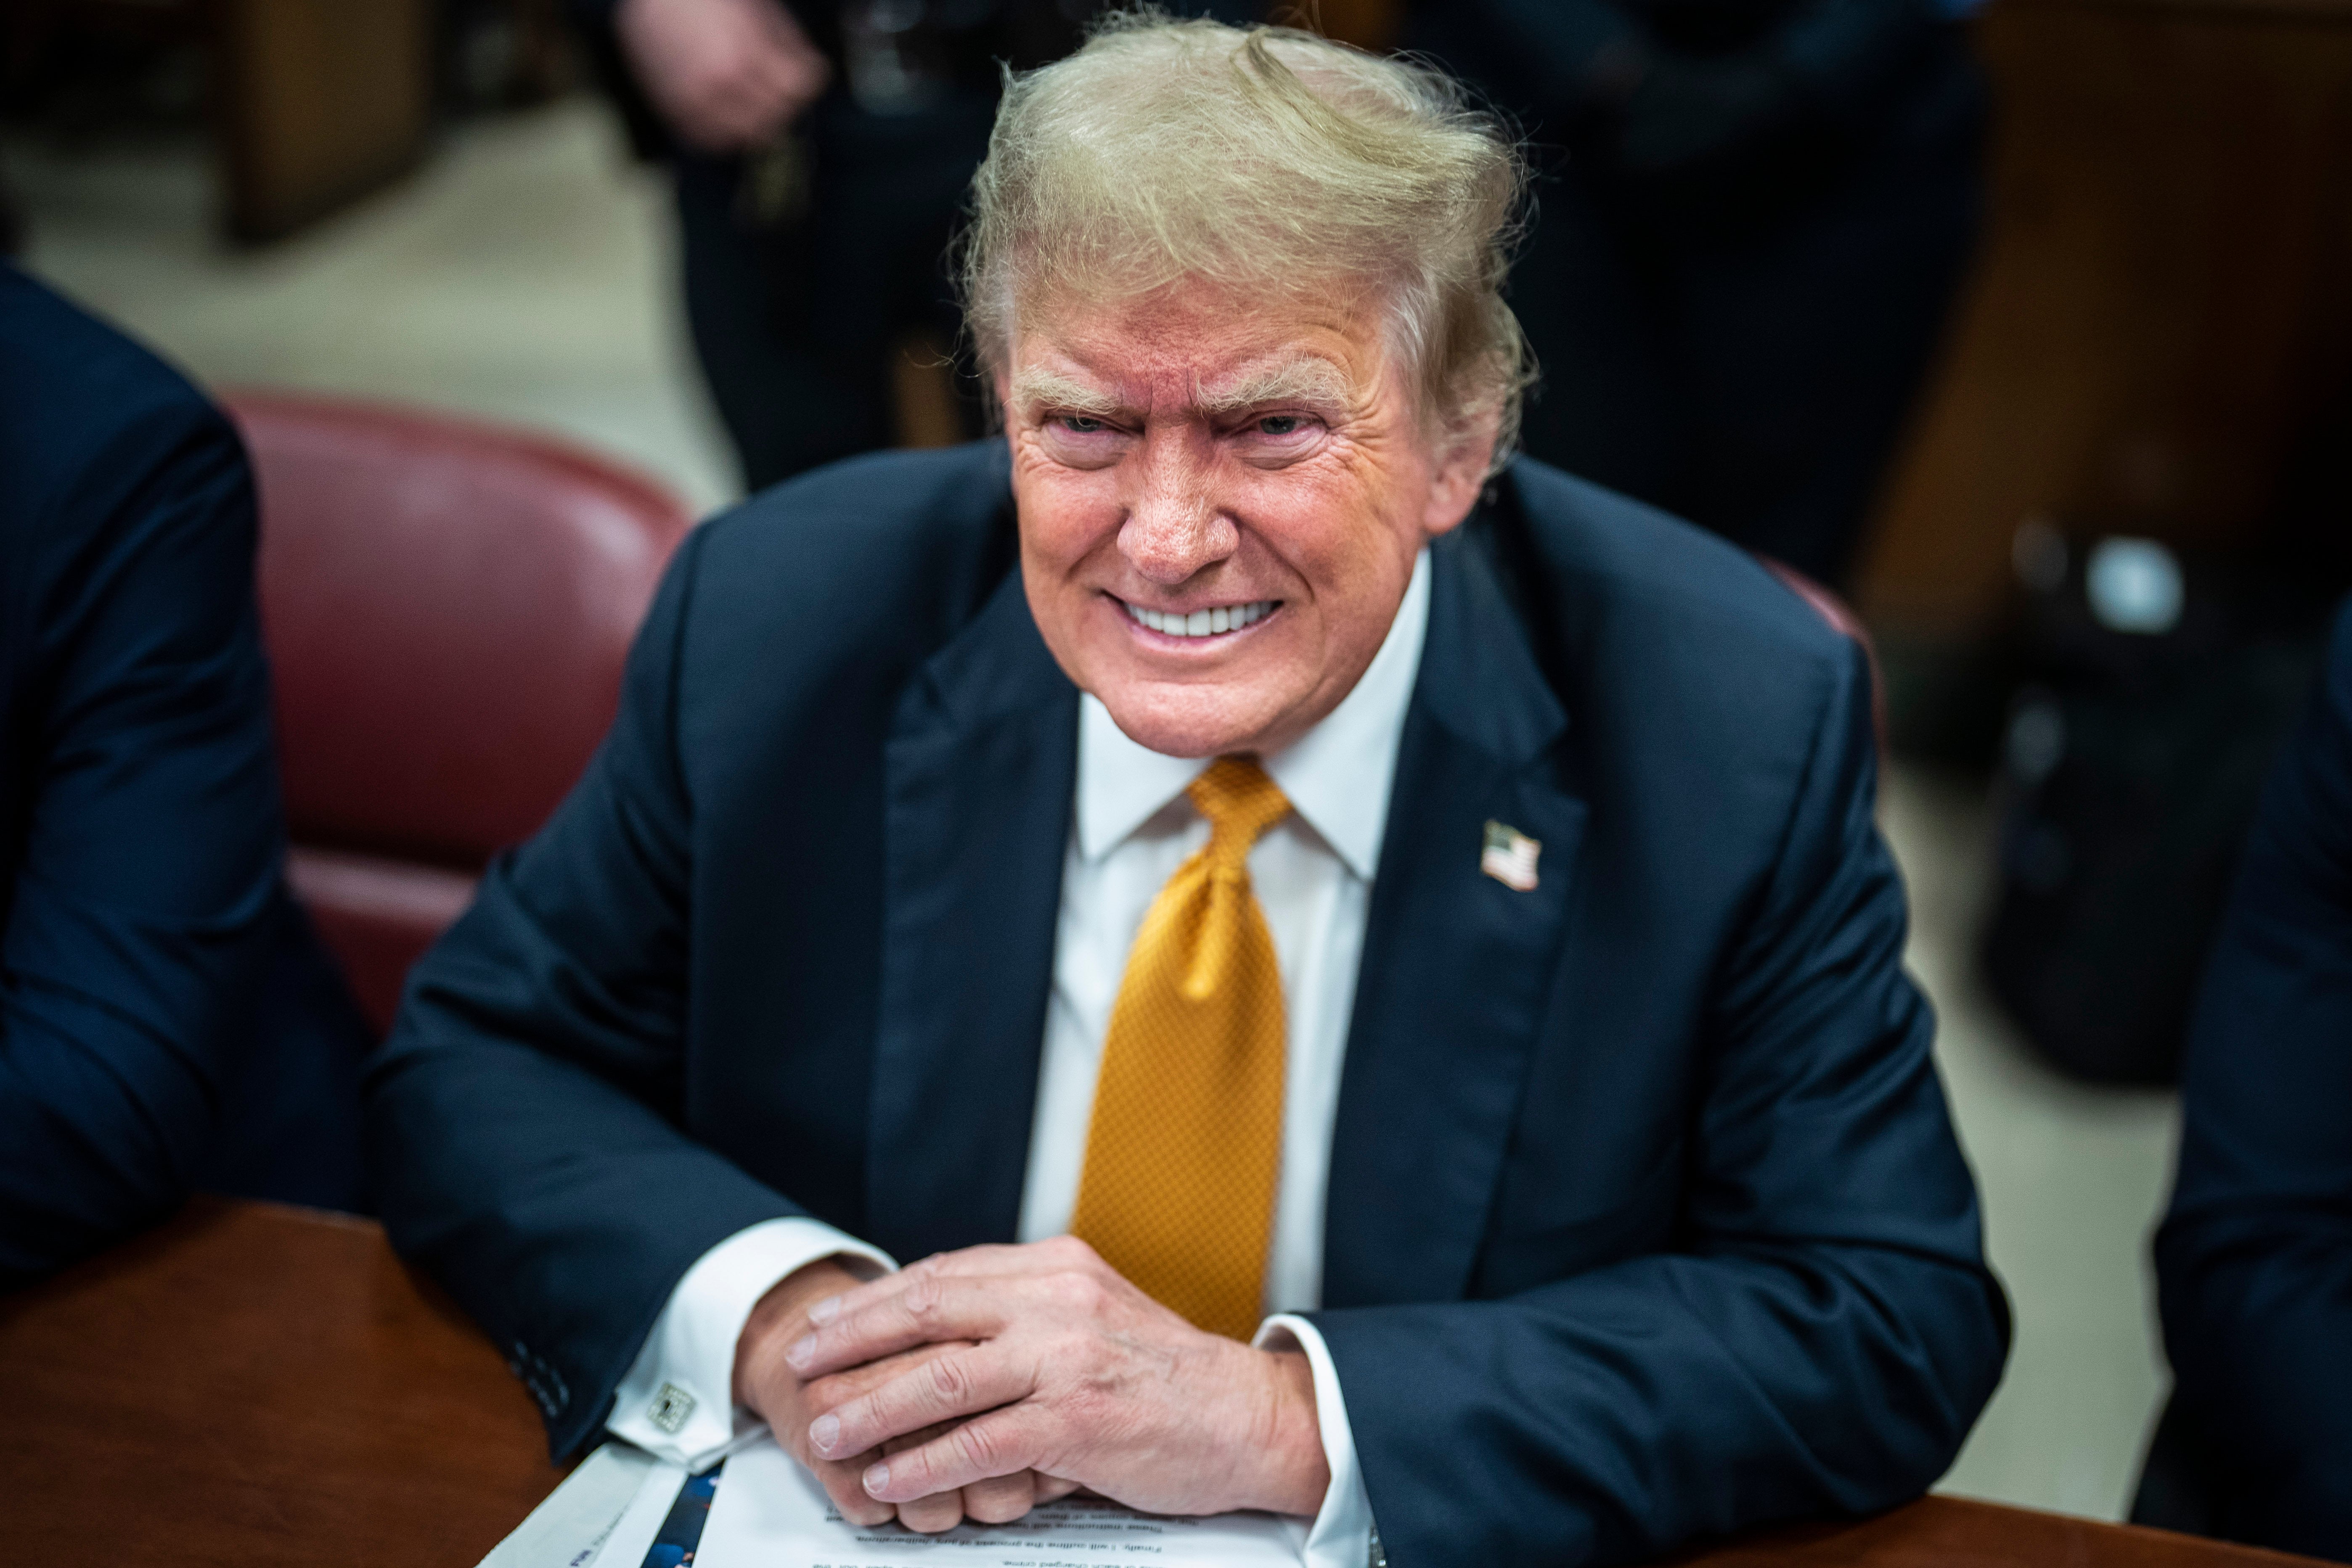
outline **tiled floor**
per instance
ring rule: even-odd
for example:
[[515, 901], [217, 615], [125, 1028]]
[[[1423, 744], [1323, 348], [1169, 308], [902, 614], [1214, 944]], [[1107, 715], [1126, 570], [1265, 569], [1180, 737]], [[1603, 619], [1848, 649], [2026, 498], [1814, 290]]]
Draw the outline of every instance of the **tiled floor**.
[[[673, 304], [666, 210], [657, 177], [628, 165], [614, 131], [593, 105], [577, 102], [472, 126], [450, 137], [421, 175], [294, 241], [259, 252], [236, 253], [212, 237], [205, 169], [195, 148], [164, 144], [67, 152], [16, 142], [0, 152], [36, 225], [30, 265], [217, 385], [276, 384], [413, 400], [561, 430], [635, 461], [707, 509], [733, 494], [733, 468], [692, 373]], [[2030, 1060], [1971, 975], [1970, 940], [1985, 891], [1989, 820], [1979, 791], [1966, 784], [1898, 767], [1886, 788], [1884, 820], [1913, 889], [1916, 924], [1911, 959], [1943, 1017], [1939, 1050], [1964, 1139], [1984, 1190], [1991, 1254], [2015, 1304], [2018, 1335], [2004, 1384], [1946, 1483], [1947, 1489], [2098, 1516], [2122, 1512], [2161, 1379], [2144, 1253], [2167, 1181], [2176, 1116], [2168, 1096], [2084, 1091]]]

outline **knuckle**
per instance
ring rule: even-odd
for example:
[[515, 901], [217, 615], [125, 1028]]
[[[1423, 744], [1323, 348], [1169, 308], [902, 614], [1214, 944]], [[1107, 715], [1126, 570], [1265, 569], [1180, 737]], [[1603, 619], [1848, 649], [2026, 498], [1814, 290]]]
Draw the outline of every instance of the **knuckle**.
[[901, 1298], [903, 1310], [910, 1319], [919, 1323], [927, 1321], [937, 1314], [940, 1302], [940, 1288], [935, 1274], [927, 1271], [917, 1276], [908, 1286]]
[[1026, 1470], [1017, 1477], [1009, 1477], [965, 1489], [965, 1511], [979, 1521], [993, 1524], [1011, 1523], [1024, 1517], [1035, 1503], [1034, 1479]]
[[949, 1355], [937, 1358], [926, 1364], [931, 1401], [936, 1405], [950, 1407], [959, 1405], [969, 1394], [971, 1387], [970, 1375], [960, 1356]]
[[1072, 1271], [1056, 1277], [1055, 1295], [1058, 1304], [1076, 1313], [1089, 1317], [1098, 1315], [1108, 1303], [1109, 1292], [1106, 1282], [1094, 1271], [1087, 1269]]
[[899, 1521], [918, 1532], [935, 1533], [952, 1529], [962, 1521], [964, 1511], [957, 1493], [950, 1491], [929, 1496], [900, 1505], [898, 1511]]
[[997, 1475], [1008, 1468], [1004, 1462], [1003, 1445], [993, 1426], [988, 1423], [971, 1422], [956, 1428], [950, 1439], [962, 1458], [982, 1475]]

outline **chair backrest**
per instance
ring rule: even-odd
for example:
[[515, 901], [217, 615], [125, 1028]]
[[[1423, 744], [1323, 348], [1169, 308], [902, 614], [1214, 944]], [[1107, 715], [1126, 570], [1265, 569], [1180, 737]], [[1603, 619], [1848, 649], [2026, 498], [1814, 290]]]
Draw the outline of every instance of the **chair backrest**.
[[1770, 557], [1758, 556], [1759, 562], [1802, 600], [1826, 625], [1857, 643], [1864, 654], [1871, 679], [1874, 730], [1883, 763], [1889, 746], [1889, 721], [1885, 679], [1872, 636], [1862, 619], [1839, 595], [1804, 574]]
[[683, 504], [646, 479], [555, 441], [446, 416], [301, 396], [247, 394], [226, 401], [252, 451], [261, 498], [260, 600], [275, 675], [282, 773], [293, 840], [471, 869], [537, 828], [576, 779], [614, 715], [625, 656], [668, 557], [692, 521]]
[[288, 878], [379, 1032], [389, 1029], [410, 966], [466, 907], [477, 872], [494, 852], [534, 832], [581, 773], [614, 715], [625, 655], [667, 562], [692, 521], [683, 504], [649, 481], [556, 441], [450, 417], [302, 396], [251, 393], [225, 400], [251, 451], [262, 504], [259, 595], [276, 688], [278, 736], [292, 848]]

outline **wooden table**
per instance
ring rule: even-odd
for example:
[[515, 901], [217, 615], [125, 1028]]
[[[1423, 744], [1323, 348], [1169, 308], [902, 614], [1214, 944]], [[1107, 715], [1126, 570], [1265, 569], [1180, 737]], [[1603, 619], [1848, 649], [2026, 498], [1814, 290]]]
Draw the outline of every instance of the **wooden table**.
[[[494, 1350], [435, 1289], [403, 1268], [373, 1224], [267, 1205], [200, 1200], [168, 1226], [31, 1291], [0, 1300], [0, 1531], [12, 1561], [169, 1565], [409, 1564], [469, 1568], [556, 1484], [535, 1411]], [[2302, 1560], [2179, 1536], [1948, 1499], [1929, 1499], [1860, 1523], [1764, 1531], [1678, 1559], [1689, 1568], [2280, 1568]]]

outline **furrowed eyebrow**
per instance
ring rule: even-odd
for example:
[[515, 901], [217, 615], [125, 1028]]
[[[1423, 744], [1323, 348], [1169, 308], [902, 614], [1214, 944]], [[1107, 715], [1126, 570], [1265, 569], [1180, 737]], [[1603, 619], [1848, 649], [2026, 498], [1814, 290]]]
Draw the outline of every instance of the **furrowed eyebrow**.
[[1117, 398], [1049, 371], [1031, 369], [1015, 374], [1013, 385], [1013, 403], [1024, 407], [1049, 407], [1057, 411], [1095, 418], [1112, 419], [1126, 412]]
[[1294, 402], [1328, 405], [1345, 405], [1354, 391], [1350, 380], [1336, 363], [1319, 357], [1306, 356], [1255, 372], [1226, 387], [1216, 390], [1195, 388], [1195, 407], [1211, 417], [1223, 417], [1267, 405]]
[[[1306, 356], [1252, 372], [1224, 387], [1214, 390], [1195, 386], [1192, 411], [1212, 418], [1221, 418], [1268, 405], [1294, 402], [1342, 406], [1351, 399], [1353, 384], [1339, 365], [1321, 357]], [[1132, 412], [1117, 397], [1049, 370], [1032, 368], [1016, 373], [1013, 384], [1013, 401], [1018, 405], [1108, 420], [1128, 416]]]

